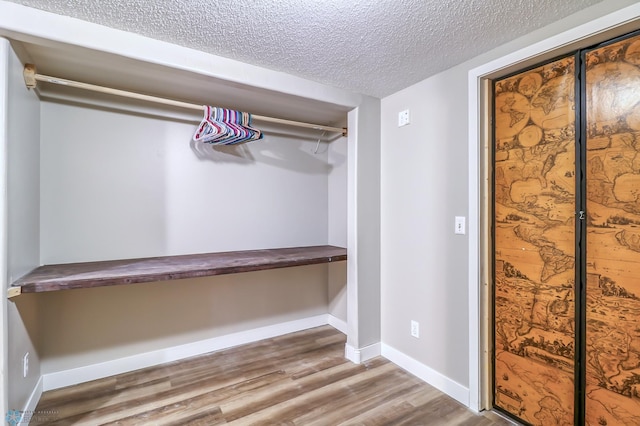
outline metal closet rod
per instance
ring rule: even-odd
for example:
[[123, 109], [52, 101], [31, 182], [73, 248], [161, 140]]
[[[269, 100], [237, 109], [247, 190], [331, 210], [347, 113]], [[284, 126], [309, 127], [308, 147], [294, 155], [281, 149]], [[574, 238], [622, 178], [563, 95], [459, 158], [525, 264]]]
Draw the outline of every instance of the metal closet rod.
[[[35, 65], [31, 64], [26, 64], [24, 68], [23, 74], [26, 86], [31, 89], [36, 88], [38, 80], [40, 81], [72, 87], [102, 93], [162, 104], [182, 108], [194, 110], [203, 111], [204, 106], [185, 102], [162, 98], [128, 91], [101, 86], [45, 75], [37, 73]], [[321, 130], [331, 132], [340, 133], [345, 137], [347, 133], [347, 128], [334, 127], [310, 123], [289, 120], [252, 114], [252, 118], [256, 120], [299, 127]]]

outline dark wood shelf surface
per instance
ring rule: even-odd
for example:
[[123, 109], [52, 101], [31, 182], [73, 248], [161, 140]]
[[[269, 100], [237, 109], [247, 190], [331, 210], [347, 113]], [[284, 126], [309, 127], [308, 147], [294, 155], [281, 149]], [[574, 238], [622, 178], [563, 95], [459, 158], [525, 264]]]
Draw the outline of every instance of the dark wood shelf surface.
[[13, 283], [9, 291], [9, 298], [24, 293], [33, 293], [129, 284], [221, 275], [324, 263], [347, 260], [346, 248], [328, 246], [317, 246], [239, 251], [134, 259], [50, 265], [41, 266]]

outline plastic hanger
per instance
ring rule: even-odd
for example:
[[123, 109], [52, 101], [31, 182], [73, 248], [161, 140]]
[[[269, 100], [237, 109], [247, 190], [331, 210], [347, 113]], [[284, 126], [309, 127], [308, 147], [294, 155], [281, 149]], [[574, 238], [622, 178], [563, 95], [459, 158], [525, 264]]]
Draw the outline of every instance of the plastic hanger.
[[251, 126], [251, 114], [244, 112], [216, 107], [204, 106], [204, 117], [194, 133], [193, 140], [214, 145], [233, 145], [258, 140], [263, 138], [263, 133]]

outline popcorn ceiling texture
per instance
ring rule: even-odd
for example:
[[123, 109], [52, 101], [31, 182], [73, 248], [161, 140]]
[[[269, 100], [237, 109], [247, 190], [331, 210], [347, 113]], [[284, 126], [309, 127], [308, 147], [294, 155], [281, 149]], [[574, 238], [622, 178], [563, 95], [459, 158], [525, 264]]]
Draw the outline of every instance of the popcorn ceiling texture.
[[477, 55], [596, 3], [602, 0], [296, 0], [241, 0], [237, 1], [199, 0], [10, 0], [16, 3], [134, 33], [302, 77], [329, 85], [377, 97], [387, 96]]

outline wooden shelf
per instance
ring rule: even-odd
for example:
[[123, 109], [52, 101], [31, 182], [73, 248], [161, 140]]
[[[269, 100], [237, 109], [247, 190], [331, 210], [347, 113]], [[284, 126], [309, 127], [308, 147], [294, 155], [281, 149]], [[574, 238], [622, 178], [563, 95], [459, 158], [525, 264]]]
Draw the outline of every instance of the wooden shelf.
[[24, 293], [34, 293], [130, 284], [229, 274], [332, 262], [347, 260], [346, 249], [333, 246], [312, 246], [303, 247], [239, 251], [149, 258], [50, 265], [41, 266], [13, 283], [8, 292], [8, 297], [14, 297]]

